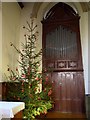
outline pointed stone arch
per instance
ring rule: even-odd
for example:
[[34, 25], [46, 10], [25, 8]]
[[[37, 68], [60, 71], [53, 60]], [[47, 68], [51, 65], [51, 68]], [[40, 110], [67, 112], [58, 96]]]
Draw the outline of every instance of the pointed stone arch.
[[[40, 8], [43, 4], [47, 4], [44, 2], [35, 2], [33, 6], [32, 13], [32, 17], [38, 18], [37, 17], [37, 15]], [[78, 2], [78, 3], [80, 6], [83, 12], [86, 12], [90, 10], [90, 2]], [[72, 7], [72, 8], [78, 12], [79, 12], [79, 9], [78, 11], [77, 6], [78, 5], [74, 4], [74, 2], [65, 2]], [[47, 11], [54, 5], [57, 3], [49, 2], [48, 3]], [[45, 9], [46, 11], [46, 8], [42, 8]]]

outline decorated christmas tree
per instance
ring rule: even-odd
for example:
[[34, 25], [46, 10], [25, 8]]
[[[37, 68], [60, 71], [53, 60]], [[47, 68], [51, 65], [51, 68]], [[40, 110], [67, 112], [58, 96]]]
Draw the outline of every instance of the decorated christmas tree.
[[[11, 44], [12, 48], [13, 46], [19, 54], [20, 55], [20, 59], [18, 60], [19, 64], [19, 67], [14, 71], [9, 67], [8, 66], [8, 70], [10, 74], [8, 78], [9, 78], [9, 82], [13, 82], [14, 83], [13, 85], [14, 89], [10, 89], [10, 85], [9, 87], [9, 91], [7, 99], [12, 100], [16, 100], [25, 102], [24, 118], [35, 118], [35, 116], [43, 114], [46, 114], [48, 110], [52, 108], [52, 86], [49, 82], [49, 79], [46, 73], [45, 74], [46, 69], [42, 70], [44, 71], [44, 74], [41, 70], [41, 73], [39, 68], [41, 63], [42, 50], [41, 50], [37, 52], [36, 49], [37, 34], [36, 30], [35, 30], [37, 26], [34, 26], [33, 22], [32, 18], [30, 22], [31, 23], [27, 22], [27, 26], [23, 26], [23, 28], [29, 33], [24, 35], [25, 39], [25, 43], [22, 43], [22, 50], [17, 49], [15, 45], [12, 42]], [[41, 87], [44, 86], [43, 88]]]

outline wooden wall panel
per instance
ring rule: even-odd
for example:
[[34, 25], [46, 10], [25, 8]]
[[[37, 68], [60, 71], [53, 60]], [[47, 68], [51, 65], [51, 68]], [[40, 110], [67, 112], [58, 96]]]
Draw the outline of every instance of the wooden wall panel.
[[85, 112], [85, 104], [84, 97], [85, 97], [84, 93], [84, 89], [83, 89], [79, 86], [83, 86], [84, 85], [83, 81], [82, 77], [83, 79], [83, 75], [82, 72], [54, 72], [52, 75], [51, 79], [53, 82], [54, 83], [53, 88], [54, 91], [53, 92], [55, 100], [55, 110], [58, 111], [72, 113], [80, 113]]
[[7, 90], [6, 86], [6, 82], [0, 82], [0, 100], [6, 100], [6, 95], [8, 91]]
[[0, 100], [2, 100], [2, 83], [0, 81]]

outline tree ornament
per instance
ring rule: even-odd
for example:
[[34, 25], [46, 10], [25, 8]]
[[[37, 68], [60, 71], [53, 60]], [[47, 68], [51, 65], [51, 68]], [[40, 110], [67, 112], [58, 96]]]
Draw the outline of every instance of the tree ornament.
[[16, 66], [16, 71], [18, 71], [18, 68]]
[[15, 75], [12, 79], [14, 82], [16, 79]]
[[38, 100], [41, 100], [40, 96], [39, 98], [38, 96]]
[[26, 75], [24, 74], [22, 74], [22, 78], [26, 78]]
[[30, 94], [30, 97], [33, 98], [33, 96], [34, 95]]
[[24, 92], [24, 89], [22, 89], [22, 92]]
[[25, 29], [25, 26], [22, 27]]
[[10, 45], [11, 46], [13, 46], [12, 42]]
[[45, 79], [47, 82], [49, 78], [48, 77], [47, 75]]
[[52, 90], [50, 89], [49, 93], [48, 91], [48, 95], [49, 97], [52, 93]]
[[40, 79], [37, 77], [34, 79], [38, 81]]
[[46, 92], [46, 88], [45, 87], [43, 91]]
[[39, 84], [42, 84], [42, 80], [41, 78]]
[[47, 112], [48, 111], [44, 110], [44, 114], [47, 114]]
[[20, 100], [20, 97], [18, 97], [18, 100]]
[[22, 86], [24, 86], [24, 83], [22, 81]]
[[10, 68], [8, 68], [7, 71], [10, 71]]

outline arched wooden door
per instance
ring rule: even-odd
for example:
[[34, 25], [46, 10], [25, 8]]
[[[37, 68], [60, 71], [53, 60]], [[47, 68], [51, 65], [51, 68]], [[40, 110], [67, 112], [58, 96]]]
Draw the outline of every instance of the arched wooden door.
[[79, 25], [79, 21], [80, 17], [76, 13], [70, 6], [64, 3], [59, 3], [52, 7], [46, 15], [42, 22], [43, 26], [43, 38], [42, 42], [43, 48], [43, 67], [47, 69], [51, 69], [52, 72], [47, 72], [47, 76], [50, 78], [50, 82], [54, 83], [53, 84], [53, 89], [55, 104], [54, 110], [56, 111], [72, 113], [84, 113], [85, 111], [84, 91], [84, 86], [83, 71], [82, 58], [81, 47], [80, 38]]

